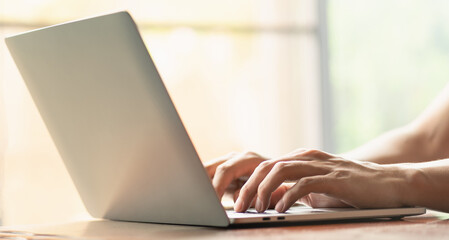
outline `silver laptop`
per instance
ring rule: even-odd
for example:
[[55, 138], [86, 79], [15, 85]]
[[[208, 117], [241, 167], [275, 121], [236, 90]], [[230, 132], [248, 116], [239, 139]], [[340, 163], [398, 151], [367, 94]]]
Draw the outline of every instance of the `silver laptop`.
[[424, 208], [370, 209], [365, 210], [349, 209], [314, 209], [302, 206], [294, 208], [282, 214], [271, 211], [260, 213], [250, 210], [246, 213], [237, 213], [225, 210], [217, 197], [209, 179], [140, 35], [135, 23], [127, 11], [71, 22], [23, 33], [6, 39], [7, 45], [13, 57], [84, 203], [91, 216], [115, 220], [227, 227], [232, 224], [316, 221], [386, 217], [396, 217], [420, 214], [425, 212]]

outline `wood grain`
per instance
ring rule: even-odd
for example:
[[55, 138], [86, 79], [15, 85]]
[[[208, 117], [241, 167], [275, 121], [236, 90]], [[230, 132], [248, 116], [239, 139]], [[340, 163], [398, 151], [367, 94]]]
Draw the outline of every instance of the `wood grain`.
[[366, 221], [336, 222], [305, 224], [289, 226], [267, 227], [253, 227], [229, 229], [189, 226], [124, 222], [101, 220], [91, 220], [61, 224], [48, 225], [6, 226], [0, 228], [0, 234], [9, 231], [15, 231], [30, 239], [32, 234], [44, 234], [35, 236], [38, 239], [109, 239], [113, 240], [120, 239], [138, 240], [143, 239], [303, 239], [345, 239], [380, 239], [384, 240], [393, 239], [416, 240], [449, 239], [449, 215], [429, 210], [428, 214], [398, 220], [378, 219]]

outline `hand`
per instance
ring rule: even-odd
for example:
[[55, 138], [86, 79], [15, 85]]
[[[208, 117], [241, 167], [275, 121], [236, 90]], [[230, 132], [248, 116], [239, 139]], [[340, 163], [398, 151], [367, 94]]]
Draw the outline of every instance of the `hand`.
[[250, 152], [240, 153], [233, 152], [226, 155], [210, 161], [206, 163], [205, 167], [208, 174], [211, 179], [218, 196], [220, 200], [228, 188], [232, 185], [230, 190], [237, 191], [243, 184], [241, 179], [246, 182], [244, 179], [250, 176], [254, 170], [259, 164], [267, 159], [254, 152]]
[[[205, 167], [220, 200], [224, 194], [231, 194], [234, 201], [238, 198], [240, 189], [259, 164], [267, 160], [268, 159], [256, 153], [252, 152], [239, 153], [233, 152], [226, 155], [210, 161], [206, 163]], [[348, 207], [348, 205], [336, 199], [320, 194], [316, 194], [312, 193], [303, 197], [300, 201], [312, 207]], [[283, 183], [278, 189], [274, 191], [270, 199], [269, 208], [273, 208], [282, 197], [293, 184], [289, 183]], [[250, 207], [255, 207], [255, 202], [251, 201]]]
[[317, 150], [308, 150], [300, 149], [278, 159], [264, 161], [256, 168], [241, 190], [235, 206], [236, 212], [245, 212], [251, 204], [252, 199], [256, 198], [256, 210], [261, 213], [268, 208], [271, 195], [284, 181], [297, 181], [295, 185], [286, 191], [282, 198], [277, 203], [275, 208], [279, 212], [284, 212], [292, 206], [297, 200], [308, 196], [309, 200], [313, 195], [308, 194], [317, 193], [324, 194], [329, 197], [340, 200], [348, 205], [359, 208], [399, 207], [404, 206], [401, 195], [406, 189], [405, 185], [406, 173], [399, 166], [391, 165], [383, 165], [367, 162], [352, 161]]
[[[211, 179], [219, 199], [221, 199], [225, 193], [232, 194], [234, 201], [238, 197], [241, 186], [245, 183], [247, 178], [251, 175], [256, 167], [262, 162], [268, 159], [254, 152], [237, 153], [233, 152], [219, 158], [210, 161], [206, 163], [205, 167], [209, 176]], [[288, 185], [283, 185], [274, 191], [269, 207], [274, 207], [277, 202], [288, 189]], [[254, 203], [249, 205], [254, 207]]]

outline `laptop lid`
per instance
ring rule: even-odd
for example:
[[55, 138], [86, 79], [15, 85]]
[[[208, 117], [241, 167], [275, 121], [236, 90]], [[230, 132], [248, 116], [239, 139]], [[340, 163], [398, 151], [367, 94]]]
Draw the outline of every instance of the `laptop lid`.
[[131, 17], [126, 11], [67, 23], [28, 32], [7, 38], [6, 43], [16, 63], [52, 138], [88, 211], [95, 217], [120, 220], [165, 223], [218, 226], [227, 226], [229, 221], [179, 117], [166, 89]]

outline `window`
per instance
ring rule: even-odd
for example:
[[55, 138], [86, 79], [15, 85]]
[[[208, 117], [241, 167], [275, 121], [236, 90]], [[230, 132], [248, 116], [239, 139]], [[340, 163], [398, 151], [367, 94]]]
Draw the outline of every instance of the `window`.
[[[298, 147], [321, 147], [320, 64], [318, 10], [317, 0], [216, 1], [196, 0], [141, 1], [137, 0], [96, 1], [78, 0], [59, 1], [53, 0], [18, 0], [12, 1], [0, 0], [0, 37], [24, 31], [119, 9], [128, 9], [138, 24], [147, 46], [155, 61], [177, 108], [202, 159], [207, 160], [232, 151], [253, 150], [269, 156], [283, 154]], [[72, 183], [28, 93], [2, 41], [0, 45], [0, 74], [3, 88], [4, 110], [0, 110], [0, 114], [6, 113], [6, 126], [0, 122], [0, 136], [4, 137], [7, 129], [8, 144], [5, 160], [5, 182], [3, 192], [3, 221], [8, 224], [22, 224], [66, 220], [85, 215], [85, 211]]]
[[367, 1], [345, 0], [328, 1], [328, 16], [329, 64], [332, 113], [332, 137], [329, 149], [338, 152], [344, 152], [360, 145], [385, 131], [407, 124], [421, 112], [447, 83], [449, 79], [449, 16], [447, 12], [449, 2], [441, 0], [424, 1], [416, 0], [405, 1], [397, 0], [373, 0]]

